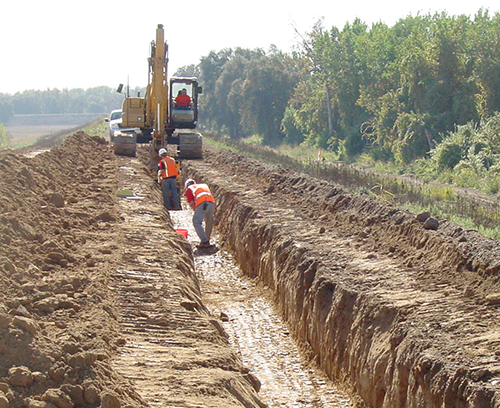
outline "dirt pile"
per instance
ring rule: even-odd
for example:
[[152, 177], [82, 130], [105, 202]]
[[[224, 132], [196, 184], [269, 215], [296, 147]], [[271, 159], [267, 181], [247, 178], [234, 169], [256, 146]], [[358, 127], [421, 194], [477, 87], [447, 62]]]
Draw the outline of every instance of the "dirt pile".
[[[159, 190], [138, 159], [127, 158], [122, 160], [113, 154], [111, 146], [99, 138], [92, 138], [80, 132], [70, 137], [59, 147], [30, 158], [11, 152], [3, 152], [0, 156], [0, 345], [0, 408], [57, 408], [86, 407], [125, 408], [149, 406], [146, 397], [154, 398], [160, 394], [172, 406], [232, 407], [261, 405], [245, 368], [229, 348], [224, 334], [199, 301], [201, 297], [193, 269], [191, 248], [173, 230], [168, 214], [162, 210]], [[158, 345], [158, 361], [166, 365], [155, 370], [136, 352], [142, 344]], [[142, 193], [142, 201], [117, 198], [117, 191], [133, 184], [134, 190]], [[155, 279], [143, 277], [137, 269], [156, 274]]]
[[2, 175], [0, 186], [0, 221], [1, 235], [0, 258], [0, 407], [40, 407], [105, 406], [115, 406], [118, 398], [138, 407], [140, 399], [127, 383], [114, 372], [109, 362], [120, 332], [113, 308], [114, 295], [107, 286], [107, 259], [113, 251], [106, 244], [115, 240], [112, 224], [117, 218], [115, 199], [117, 170], [114, 157], [109, 148], [100, 138], [92, 139], [81, 133], [69, 138], [64, 145], [30, 159], [13, 153], [3, 154], [0, 159], [0, 171]]
[[369, 407], [416, 407], [500, 407], [499, 312], [498, 308], [500, 252], [499, 244], [440, 219], [437, 230], [427, 229], [415, 216], [371, 199], [349, 195], [334, 185], [308, 177], [277, 170], [237, 155], [212, 150], [204, 154], [204, 162], [189, 162], [189, 176], [208, 182], [218, 197], [217, 228], [247, 274], [258, 277], [274, 290], [276, 301], [297, 338], [332, 378], [347, 382]]
[[[164, 401], [163, 406], [217, 407], [263, 407], [256, 393], [259, 380], [251, 376], [230, 347], [217, 319], [207, 312], [193, 266], [191, 247], [174, 231], [168, 214], [161, 209], [161, 194], [140, 159], [115, 157], [109, 144], [78, 132], [61, 146], [30, 159], [8, 151], [0, 155], [0, 408], [144, 407]], [[500, 249], [498, 243], [439, 219], [438, 230], [427, 230], [415, 216], [367, 198], [353, 196], [328, 183], [268, 167], [238, 155], [209, 148], [201, 161], [184, 161], [184, 175], [209, 183], [218, 201], [216, 221], [225, 248], [230, 249], [247, 274], [260, 279], [274, 290], [276, 301], [291, 330], [306, 351], [332, 378], [345, 382], [360, 398], [359, 406], [382, 407], [500, 407], [499, 302]], [[129, 200], [117, 198], [117, 189], [130, 189], [139, 195]]]

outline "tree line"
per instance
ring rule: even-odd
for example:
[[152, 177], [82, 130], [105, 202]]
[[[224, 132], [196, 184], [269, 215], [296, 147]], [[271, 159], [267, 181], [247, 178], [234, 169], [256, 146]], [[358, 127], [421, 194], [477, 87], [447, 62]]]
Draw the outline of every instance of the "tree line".
[[[201, 58], [198, 64], [181, 68], [174, 75], [197, 76], [204, 89], [200, 104], [199, 124], [204, 129], [224, 134], [236, 140], [257, 134], [265, 145], [306, 144], [331, 150], [343, 159], [366, 153], [377, 159], [396, 162], [403, 165], [438, 155], [433, 161], [438, 172], [444, 168], [451, 169], [474, 154], [474, 160], [483, 163], [489, 170], [497, 159], [497, 149], [487, 143], [495, 138], [485, 136], [500, 121], [492, 120], [500, 110], [500, 15], [480, 9], [474, 16], [451, 16], [444, 13], [409, 16], [390, 26], [380, 22], [370, 26], [357, 19], [341, 28], [333, 27], [326, 29], [320, 20], [301, 39], [300, 45], [291, 53], [285, 53], [272, 46], [269, 50], [239, 48], [214, 51]], [[27, 91], [13, 96], [0, 94], [0, 122], [11, 113], [106, 112], [120, 105], [123, 97], [110, 88], [99, 87], [86, 90], [67, 90]], [[478, 131], [487, 124], [489, 130], [483, 130], [478, 143], [462, 143], [465, 134]], [[445, 147], [437, 148], [445, 142]]]
[[[107, 113], [114, 109], [121, 107], [124, 96], [116, 92], [116, 90], [105, 86], [96, 87], [87, 89], [76, 88], [74, 89], [66, 89], [28, 90], [12, 94], [0, 93], [0, 123], [6, 124], [13, 115], [18, 114], [54, 114], [77, 113], [93, 113], [102, 114]], [[130, 93], [140, 91], [144, 92], [144, 88], [136, 88]]]
[[411, 16], [401, 19], [392, 28], [381, 22], [370, 27], [358, 19], [342, 28], [325, 29], [320, 20], [303, 39], [300, 49], [287, 56], [274, 48], [269, 51], [236, 49], [209, 53], [197, 66], [186, 67], [186, 71], [199, 76], [205, 90], [202, 102], [203, 125], [225, 133], [235, 139], [254, 134], [259, 134], [265, 144], [294, 143], [307, 143], [334, 150], [341, 157], [356, 155], [368, 151], [377, 158], [407, 163], [426, 156], [447, 134], [470, 122], [476, 124], [500, 111], [500, 16], [480, 9], [473, 19], [466, 16], [450, 16], [445, 13]]

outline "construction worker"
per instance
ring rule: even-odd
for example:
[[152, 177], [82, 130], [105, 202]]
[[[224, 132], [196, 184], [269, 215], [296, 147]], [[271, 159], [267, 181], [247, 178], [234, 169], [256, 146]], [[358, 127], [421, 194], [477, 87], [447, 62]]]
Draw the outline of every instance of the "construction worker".
[[193, 106], [193, 102], [191, 98], [187, 93], [187, 92], [186, 88], [183, 88], [178, 94], [174, 100], [175, 104], [175, 108], [183, 110], [192, 109]]
[[161, 185], [165, 207], [169, 210], [179, 210], [181, 209], [178, 191], [177, 188], [177, 183], [178, 169], [174, 158], [167, 155], [167, 151], [165, 148], [161, 148], [158, 153], [159, 153], [161, 159], [158, 164], [158, 183]]
[[[188, 203], [194, 211], [193, 219], [193, 223], [195, 230], [201, 241], [197, 248], [209, 248], [214, 246], [210, 244], [210, 238], [213, 225], [215, 206], [215, 200], [207, 184], [198, 184], [192, 179], [190, 178], [185, 181], [185, 195]], [[205, 221], [205, 228], [203, 228], [203, 221]]]

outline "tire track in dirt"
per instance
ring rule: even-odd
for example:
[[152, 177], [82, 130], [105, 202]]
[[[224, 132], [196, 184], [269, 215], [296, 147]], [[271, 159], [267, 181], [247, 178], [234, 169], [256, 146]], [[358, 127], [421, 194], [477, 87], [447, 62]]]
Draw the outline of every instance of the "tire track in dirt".
[[191, 247], [185, 239], [175, 232], [169, 219], [162, 207], [160, 193], [138, 159], [130, 158], [119, 158], [123, 164], [120, 169], [121, 186], [134, 191], [138, 197], [119, 199], [119, 206], [123, 221], [120, 226], [122, 231], [122, 260], [115, 274], [113, 286], [118, 298], [119, 321], [124, 329], [119, 354], [114, 362], [115, 369], [129, 380], [150, 407], [206, 407], [210, 408], [241, 407], [241, 402], [250, 407], [263, 406], [251, 386], [246, 370], [221, 334], [221, 327], [210, 315], [200, 300], [198, 282], [193, 270]]

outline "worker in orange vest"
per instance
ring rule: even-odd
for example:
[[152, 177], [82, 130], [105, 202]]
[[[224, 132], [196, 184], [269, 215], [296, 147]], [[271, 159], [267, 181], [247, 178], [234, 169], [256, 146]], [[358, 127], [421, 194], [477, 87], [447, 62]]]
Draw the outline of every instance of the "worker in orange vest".
[[167, 210], [180, 210], [181, 208], [177, 186], [178, 169], [174, 158], [168, 156], [166, 149], [162, 148], [158, 152], [161, 159], [158, 164], [158, 181], [161, 186], [163, 195], [164, 204]]
[[[210, 248], [214, 246], [210, 244], [210, 238], [213, 225], [215, 208], [215, 200], [207, 184], [198, 184], [192, 179], [187, 179], [185, 182], [185, 194], [188, 204], [194, 209], [193, 222], [195, 230], [201, 241], [197, 248]], [[203, 221], [205, 221], [205, 228], [203, 228]]]

